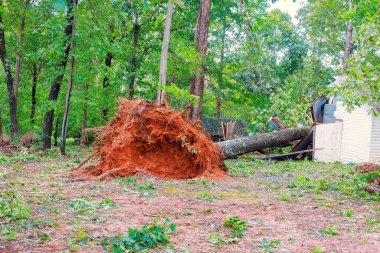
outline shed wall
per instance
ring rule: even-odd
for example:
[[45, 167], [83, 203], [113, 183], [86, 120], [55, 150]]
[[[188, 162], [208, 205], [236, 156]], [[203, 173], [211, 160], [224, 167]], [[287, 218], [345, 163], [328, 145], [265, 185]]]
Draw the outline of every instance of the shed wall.
[[342, 138], [341, 155], [341, 162], [346, 163], [352, 162], [359, 163], [368, 162], [370, 159], [370, 153], [372, 129], [372, 116], [368, 112], [368, 107], [365, 106], [361, 107], [355, 108], [351, 113], [347, 111], [341, 102], [338, 102], [337, 107], [335, 114], [337, 120], [342, 120], [343, 122]]
[[380, 162], [380, 115], [378, 116], [372, 116], [372, 128], [371, 137], [370, 156], [370, 162]]

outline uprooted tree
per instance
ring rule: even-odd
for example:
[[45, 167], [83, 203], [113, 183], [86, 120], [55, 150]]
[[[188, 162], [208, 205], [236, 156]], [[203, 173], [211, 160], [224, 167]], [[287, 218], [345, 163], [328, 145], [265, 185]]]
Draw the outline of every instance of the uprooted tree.
[[[223, 160], [260, 149], [287, 144], [295, 140], [300, 139], [307, 135], [309, 128], [289, 129], [283, 131], [253, 136], [222, 142], [218, 144], [213, 143], [209, 134], [205, 132], [201, 120], [191, 123], [186, 112], [178, 112], [169, 107], [158, 106], [157, 103], [143, 100], [134, 100], [120, 99], [119, 108], [115, 116], [108, 125], [98, 129], [98, 139], [93, 156], [99, 159], [98, 163], [83, 170], [75, 170], [79, 175], [99, 179], [103, 179], [109, 176], [132, 176], [139, 172], [147, 173], [159, 177], [184, 179], [198, 177], [204, 177], [210, 179], [216, 179], [223, 178], [226, 174], [227, 169]], [[81, 167], [88, 160], [87, 158], [77, 169]]]

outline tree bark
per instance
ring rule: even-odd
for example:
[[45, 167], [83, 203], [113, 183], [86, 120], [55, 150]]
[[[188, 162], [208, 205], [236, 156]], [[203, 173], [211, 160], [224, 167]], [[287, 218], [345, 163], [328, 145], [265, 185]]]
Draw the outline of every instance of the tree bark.
[[[167, 77], [167, 72], [168, 52], [169, 44], [172, 19], [173, 11], [173, 3], [169, 0], [167, 8], [167, 14], [165, 24], [164, 35], [162, 45], [161, 56], [160, 65], [159, 84], [160, 84], [164, 86], [166, 85]], [[160, 88], [158, 89], [157, 98], [157, 102], [158, 106], [161, 106], [166, 104], [166, 92]]]
[[301, 139], [308, 135], [311, 129], [307, 128], [297, 128], [295, 129], [288, 129], [271, 133], [266, 133], [230, 140], [217, 143], [217, 144], [222, 150], [222, 155], [224, 159], [229, 159], [234, 158], [240, 155], [260, 150], [266, 148], [282, 146], [293, 141]]
[[59, 129], [58, 131], [59, 127], [59, 113], [57, 113], [56, 121], [55, 125], [54, 138], [54, 146], [57, 147], [58, 145], [58, 135]]
[[[107, 89], [110, 85], [109, 80], [108, 71], [110, 68], [112, 63], [113, 55], [111, 52], [108, 52], [105, 59], [105, 63], [107, 70], [107, 75], [104, 77], [103, 82], [103, 93], [107, 93]], [[108, 109], [106, 105], [102, 110], [103, 121], [105, 124], [108, 120]]]
[[191, 78], [190, 83], [189, 92], [199, 98], [197, 106], [191, 105], [189, 111], [189, 116], [192, 122], [200, 119], [202, 110], [203, 103], [204, 83], [204, 79], [206, 68], [205, 63], [206, 59], [207, 47], [208, 33], [210, 13], [211, 4], [210, 0], [201, 0], [197, 21], [197, 25], [196, 29], [195, 40], [196, 46], [201, 58], [201, 65], [199, 74]]
[[[51, 100], [56, 101], [58, 97], [61, 85], [64, 75], [64, 71], [66, 67], [70, 50], [70, 45], [71, 45], [70, 41], [72, 36], [73, 18], [73, 0], [67, 0], [68, 7], [67, 14], [67, 21], [68, 23], [65, 29], [66, 38], [63, 44], [65, 48], [63, 57], [59, 65], [59, 70], [61, 73], [55, 79], [51, 86], [49, 95], [48, 100], [51, 101]], [[54, 117], [54, 109], [50, 109], [50, 110], [46, 112], [44, 119], [43, 130], [43, 138], [42, 136], [43, 148], [45, 150], [51, 148], [51, 142], [52, 128]]]
[[[353, 27], [352, 20], [349, 20], [347, 24], [346, 36], [346, 40], [345, 45], [343, 57], [343, 72], [345, 72], [347, 70], [348, 66], [348, 60], [350, 56], [351, 52], [352, 41]], [[352, 10], [354, 6], [353, 5], [353, 0], [350, 0], [348, 4], [349, 4], [349, 10]]]
[[32, 87], [31, 98], [32, 102], [31, 109], [31, 113], [30, 117], [31, 121], [31, 125], [34, 125], [35, 121], [35, 117], [36, 101], [36, 91], [37, 79], [38, 75], [37, 66], [35, 62], [33, 65], [32, 82]]
[[129, 99], [133, 99], [135, 86], [136, 73], [135, 72], [137, 68], [137, 54], [138, 38], [139, 34], [140, 26], [138, 22], [138, 15], [136, 12], [135, 16], [135, 20], [133, 26], [133, 45], [132, 52], [131, 69], [130, 67], [131, 74], [129, 86], [129, 93], [128, 97]]
[[[224, 79], [223, 75], [224, 69], [225, 46], [226, 30], [226, 17], [225, 10], [224, 10], [222, 23], [223, 27], [222, 34], [222, 41], [220, 55], [220, 66], [218, 76], [218, 82], [216, 98], [217, 101], [216, 106], [216, 118], [220, 118], [221, 106], [222, 100], [221, 98], [222, 88], [224, 85]], [[222, 2], [224, 6], [224, 1], [222, 1]]]
[[[19, 130], [17, 116], [17, 102], [16, 97], [14, 92], [12, 72], [7, 58], [6, 45], [4, 27], [1, 14], [0, 12], [0, 57], [3, 64], [5, 75], [9, 100], [10, 115], [11, 127], [11, 137], [13, 141], [19, 134]], [[0, 6], [1, 8], [3, 3], [1, 0], [0, 2]]]
[[26, 10], [29, 4], [30, 0], [26, 0], [25, 2], [25, 6], [22, 14], [19, 31], [18, 45], [16, 61], [15, 68], [14, 88], [14, 92], [17, 99], [18, 93], [19, 81], [20, 77], [21, 61], [21, 47], [23, 40], [24, 36], [24, 32], [26, 16]]
[[62, 124], [61, 138], [60, 143], [60, 147], [61, 155], [65, 155], [65, 148], [67, 133], [68, 120], [70, 108], [70, 101], [73, 85], [74, 79], [73, 81], [74, 69], [75, 57], [74, 53], [75, 47], [75, 30], [76, 22], [77, 4], [77, 0], [73, 0], [74, 10], [72, 25], [71, 52], [70, 77], [68, 89], [66, 97], [65, 109]]

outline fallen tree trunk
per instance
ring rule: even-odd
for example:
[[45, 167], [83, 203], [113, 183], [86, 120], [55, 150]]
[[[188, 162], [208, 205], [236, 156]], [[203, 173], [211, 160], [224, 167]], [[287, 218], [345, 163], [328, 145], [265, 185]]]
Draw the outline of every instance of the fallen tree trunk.
[[310, 132], [310, 128], [297, 128], [293, 129], [288, 129], [276, 132], [260, 134], [245, 137], [221, 142], [216, 144], [222, 149], [222, 155], [224, 159], [229, 159], [234, 158], [240, 155], [260, 150], [266, 148], [282, 146], [287, 143], [304, 138]]

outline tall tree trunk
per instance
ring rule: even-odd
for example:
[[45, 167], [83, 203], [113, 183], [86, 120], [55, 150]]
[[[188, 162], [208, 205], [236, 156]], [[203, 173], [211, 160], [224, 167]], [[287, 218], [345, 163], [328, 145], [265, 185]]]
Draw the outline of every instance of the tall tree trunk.
[[[167, 14], [165, 24], [164, 35], [162, 45], [161, 56], [160, 65], [159, 84], [166, 86], [167, 74], [168, 51], [169, 46], [170, 36], [171, 25], [172, 21], [173, 9], [173, 3], [169, 0], [167, 8]], [[157, 102], [158, 106], [165, 105], [166, 103], [166, 92], [160, 88], [158, 89], [157, 98]]]
[[[216, 98], [217, 101], [216, 106], [216, 118], [220, 118], [221, 105], [222, 101], [221, 97], [222, 89], [223, 85], [224, 87], [224, 79], [223, 75], [224, 69], [225, 46], [226, 30], [226, 19], [225, 8], [224, 10], [222, 24], [223, 25], [222, 36], [222, 41], [220, 55], [220, 65], [218, 77], [217, 95]], [[224, 1], [222, 0], [223, 5], [224, 5]]]
[[26, 15], [26, 10], [29, 4], [30, 0], [26, 0], [25, 3], [24, 9], [22, 15], [20, 24], [19, 33], [17, 54], [15, 68], [14, 88], [14, 92], [17, 99], [18, 92], [19, 82], [20, 77], [21, 61], [21, 49], [24, 36], [24, 32]]
[[[10, 66], [7, 58], [6, 45], [4, 30], [4, 25], [2, 19], [1, 12], [0, 15], [0, 57], [3, 64], [6, 79], [9, 101], [10, 114], [11, 128], [11, 135], [12, 139], [13, 139], [19, 135], [19, 132], [17, 116], [17, 103], [13, 85], [13, 80]], [[0, 6], [1, 8], [3, 3], [1, 0], [0, 2]]]
[[139, 34], [140, 26], [138, 22], [138, 15], [136, 12], [135, 17], [135, 19], [133, 27], [133, 47], [132, 52], [131, 69], [130, 67], [131, 74], [129, 86], [129, 93], [128, 97], [129, 99], [133, 99], [135, 86], [136, 72], [135, 74], [137, 67], [137, 54], [138, 38]]
[[75, 57], [74, 53], [75, 47], [75, 30], [76, 22], [77, 4], [77, 0], [73, 0], [74, 10], [73, 20], [72, 25], [72, 31], [71, 48], [72, 52], [71, 53], [70, 76], [69, 84], [66, 98], [65, 109], [62, 124], [61, 138], [60, 143], [60, 147], [61, 155], [65, 155], [65, 148], [67, 133], [68, 120], [70, 108], [70, 102], [71, 94], [73, 86], [73, 81], [74, 69]]
[[[343, 72], [345, 72], [347, 70], [348, 66], [348, 60], [350, 56], [352, 43], [352, 39], [353, 29], [352, 20], [349, 20], [347, 24], [346, 36], [346, 40], [345, 45], [343, 59]], [[350, 0], [348, 4], [349, 4], [349, 10], [352, 10], [354, 6], [353, 4], [353, 0]]]
[[36, 94], [37, 78], [38, 74], [37, 70], [37, 66], [35, 62], [33, 65], [32, 81], [32, 85], [31, 100], [32, 100], [31, 111], [30, 120], [31, 118], [31, 125], [34, 125], [35, 121], [35, 117], [36, 101]]
[[[51, 101], [51, 100], [56, 101], [58, 97], [61, 85], [64, 75], [64, 71], [66, 67], [70, 50], [70, 42], [72, 34], [73, 22], [73, 0], [67, 0], [68, 7], [67, 14], [67, 21], [68, 23], [65, 29], [66, 38], [64, 42], [64, 46], [65, 48], [63, 57], [59, 65], [60, 74], [56, 77], [51, 86], [49, 95], [48, 100]], [[52, 128], [54, 117], [54, 108], [45, 113], [43, 128], [43, 138], [42, 136], [43, 148], [45, 150], [51, 148], [51, 142]]]
[[[107, 89], [110, 85], [109, 80], [108, 71], [110, 68], [112, 63], [113, 55], [111, 52], [108, 52], [105, 59], [105, 64], [107, 69], [107, 73], [103, 80], [103, 91], [104, 93], [108, 93]], [[108, 110], [107, 105], [102, 109], [102, 113], [103, 123], [106, 123], [108, 120]]]
[[200, 71], [198, 74], [191, 78], [189, 90], [191, 94], [195, 95], [199, 98], [198, 103], [195, 107], [192, 104], [189, 111], [189, 115], [192, 122], [194, 122], [199, 119], [200, 119], [202, 110], [203, 103], [204, 83], [204, 79], [206, 68], [205, 64], [206, 58], [208, 33], [211, 3], [210, 0], [201, 0], [197, 21], [197, 24], [195, 37], [195, 41], [197, 49], [200, 54], [201, 60], [202, 61]]

